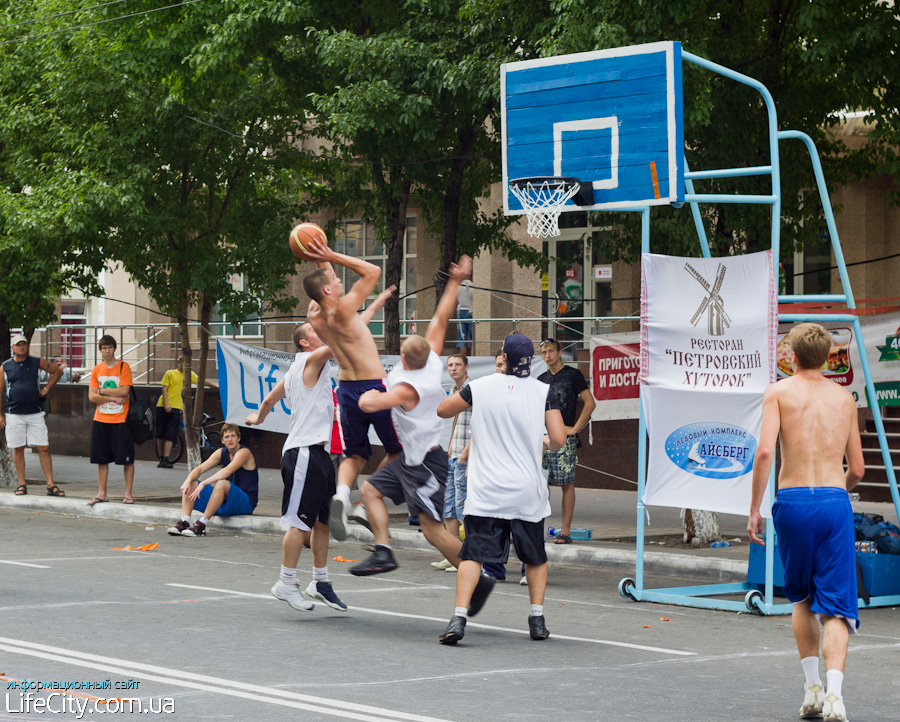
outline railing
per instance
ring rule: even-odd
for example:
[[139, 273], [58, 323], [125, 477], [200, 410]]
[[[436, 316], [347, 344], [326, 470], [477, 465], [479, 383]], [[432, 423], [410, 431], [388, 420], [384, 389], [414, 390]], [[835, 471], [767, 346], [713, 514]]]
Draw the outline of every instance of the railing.
[[[130, 363], [135, 381], [152, 384], [159, 381], [166, 370], [174, 367], [181, 347], [179, 326], [176, 322], [150, 324], [90, 325], [78, 326], [55, 324], [37, 330], [32, 347], [37, 354], [48, 359], [60, 358], [75, 371], [87, 374], [101, 359], [97, 341], [104, 335], [110, 335], [117, 340], [117, 357]], [[520, 332], [537, 341], [552, 337], [560, 341], [566, 362], [585, 362], [588, 348], [591, 335], [603, 335], [615, 332], [636, 330], [639, 319], [635, 316], [600, 317], [570, 316], [551, 318], [535, 316], [489, 317], [451, 320], [447, 343], [448, 349], [455, 346], [455, 324], [460, 323], [473, 323], [474, 348], [469, 349], [470, 354], [492, 356], [502, 345], [503, 340], [509, 333]], [[253, 326], [261, 329], [259, 336], [220, 333], [227, 327], [234, 329], [234, 325], [228, 322], [213, 322], [208, 325], [214, 333], [210, 338], [211, 350], [206, 374], [215, 374], [215, 338], [227, 338], [278, 350], [293, 351], [290, 332], [279, 332], [280, 328], [292, 329], [296, 320], [254, 320]], [[428, 320], [402, 319], [400, 323], [405, 335], [424, 332]], [[189, 323], [188, 328], [195, 349], [201, 329], [200, 323]]]

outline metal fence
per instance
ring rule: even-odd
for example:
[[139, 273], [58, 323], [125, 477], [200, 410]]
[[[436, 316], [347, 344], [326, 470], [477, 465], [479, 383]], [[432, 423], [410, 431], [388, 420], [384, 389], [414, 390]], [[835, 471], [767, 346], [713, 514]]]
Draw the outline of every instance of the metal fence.
[[[180, 331], [177, 323], [116, 325], [49, 325], [36, 331], [32, 347], [40, 356], [51, 360], [60, 359], [76, 371], [86, 374], [101, 360], [98, 343], [102, 336], [109, 335], [117, 340], [117, 356], [130, 364], [135, 383], [156, 384], [165, 372], [174, 367], [181, 350]], [[587, 364], [590, 336], [637, 330], [638, 317], [570, 317], [552, 318], [526, 317], [455, 319], [451, 321], [447, 344], [448, 350], [456, 345], [454, 338], [457, 323], [473, 323], [474, 339], [469, 351], [470, 355], [492, 356], [502, 345], [503, 340], [510, 332], [522, 333], [537, 342], [549, 338], [557, 339], [561, 343], [563, 359], [568, 363]], [[256, 320], [241, 327], [225, 322], [210, 322], [210, 353], [207, 375], [215, 373], [215, 338], [228, 338], [249, 344], [284, 351], [294, 351], [290, 333], [296, 321], [277, 321]], [[402, 319], [400, 324], [403, 335], [424, 332], [428, 322], [415, 319]], [[196, 350], [202, 329], [200, 323], [189, 323], [192, 347]], [[376, 333], [376, 342], [384, 337]], [[242, 332], [249, 328], [257, 333]]]

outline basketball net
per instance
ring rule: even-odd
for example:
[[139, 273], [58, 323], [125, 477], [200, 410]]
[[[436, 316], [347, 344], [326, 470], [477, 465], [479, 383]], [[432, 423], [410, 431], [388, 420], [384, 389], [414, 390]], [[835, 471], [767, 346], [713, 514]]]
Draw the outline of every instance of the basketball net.
[[510, 189], [521, 204], [528, 219], [527, 230], [528, 234], [537, 238], [555, 237], [560, 234], [558, 222], [562, 206], [578, 192], [580, 184], [552, 178], [535, 182], [527, 181], [520, 185], [510, 183]]

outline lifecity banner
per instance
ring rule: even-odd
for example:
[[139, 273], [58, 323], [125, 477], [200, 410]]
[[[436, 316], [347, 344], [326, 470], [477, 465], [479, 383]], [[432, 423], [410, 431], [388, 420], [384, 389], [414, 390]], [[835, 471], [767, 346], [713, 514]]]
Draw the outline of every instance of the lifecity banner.
[[776, 286], [771, 250], [741, 256], [718, 258], [690, 258], [642, 254], [641, 316], [641, 384], [691, 390], [721, 391], [762, 390], [775, 379], [775, 343], [778, 320]]
[[778, 321], [777, 295], [771, 250], [742, 256], [719, 258], [687, 258], [642, 254], [640, 382], [648, 433], [648, 466], [643, 502], [649, 505], [681, 507], [744, 515], [749, 511], [754, 456], [759, 436], [763, 391], [775, 378], [775, 356]]
[[[295, 358], [295, 354], [245, 344], [221, 337], [217, 342], [216, 357], [220, 396], [225, 421], [243, 426], [246, 418], [249, 414], [258, 410], [264, 398], [282, 379]], [[288, 434], [291, 412], [284, 398], [272, 410], [261, 425], [255, 428]], [[468, 379], [473, 379], [495, 372], [495, 359], [491, 357], [469, 357]], [[387, 373], [396, 365], [400, 363], [400, 357], [395, 355], [381, 355], [381, 360]], [[443, 387], [448, 394], [455, 386], [446, 369], [446, 357], [444, 357]], [[333, 386], [337, 385], [339, 366], [333, 359], [328, 366]], [[538, 375], [547, 368], [539, 358], [535, 358], [532, 365], [532, 375]], [[381, 445], [373, 431], [370, 435], [370, 443]], [[452, 419], [445, 425], [448, 439], [452, 423]]]

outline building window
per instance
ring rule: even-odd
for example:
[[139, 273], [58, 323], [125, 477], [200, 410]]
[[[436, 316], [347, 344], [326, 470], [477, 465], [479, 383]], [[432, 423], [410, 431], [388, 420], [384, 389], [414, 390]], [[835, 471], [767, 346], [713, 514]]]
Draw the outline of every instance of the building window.
[[[382, 274], [380, 281], [367, 303], [372, 301], [384, 287], [384, 276], [386, 260], [385, 248], [376, 238], [373, 222], [364, 220], [341, 221], [335, 233], [334, 244], [336, 252], [360, 258], [380, 267]], [[398, 291], [401, 298], [408, 293], [416, 290], [416, 268], [417, 218], [411, 216], [407, 218], [400, 286]], [[416, 295], [400, 300], [399, 312], [401, 320], [414, 319]], [[375, 314], [369, 327], [373, 335], [380, 337], [384, 335], [383, 319], [383, 308]], [[346, 289], [356, 281], [357, 275], [344, 267], [339, 267], [335, 269]], [[401, 324], [401, 334], [410, 334], [409, 324]]]
[[[236, 325], [230, 324], [226, 314], [219, 309], [218, 304], [213, 308], [210, 321], [210, 330], [213, 335], [235, 337], [262, 337], [262, 327], [260, 321], [262, 310], [260, 303], [260, 310], [249, 315], [243, 323]], [[245, 274], [233, 273], [229, 275], [229, 282], [236, 291], [245, 291], [247, 286]]]

